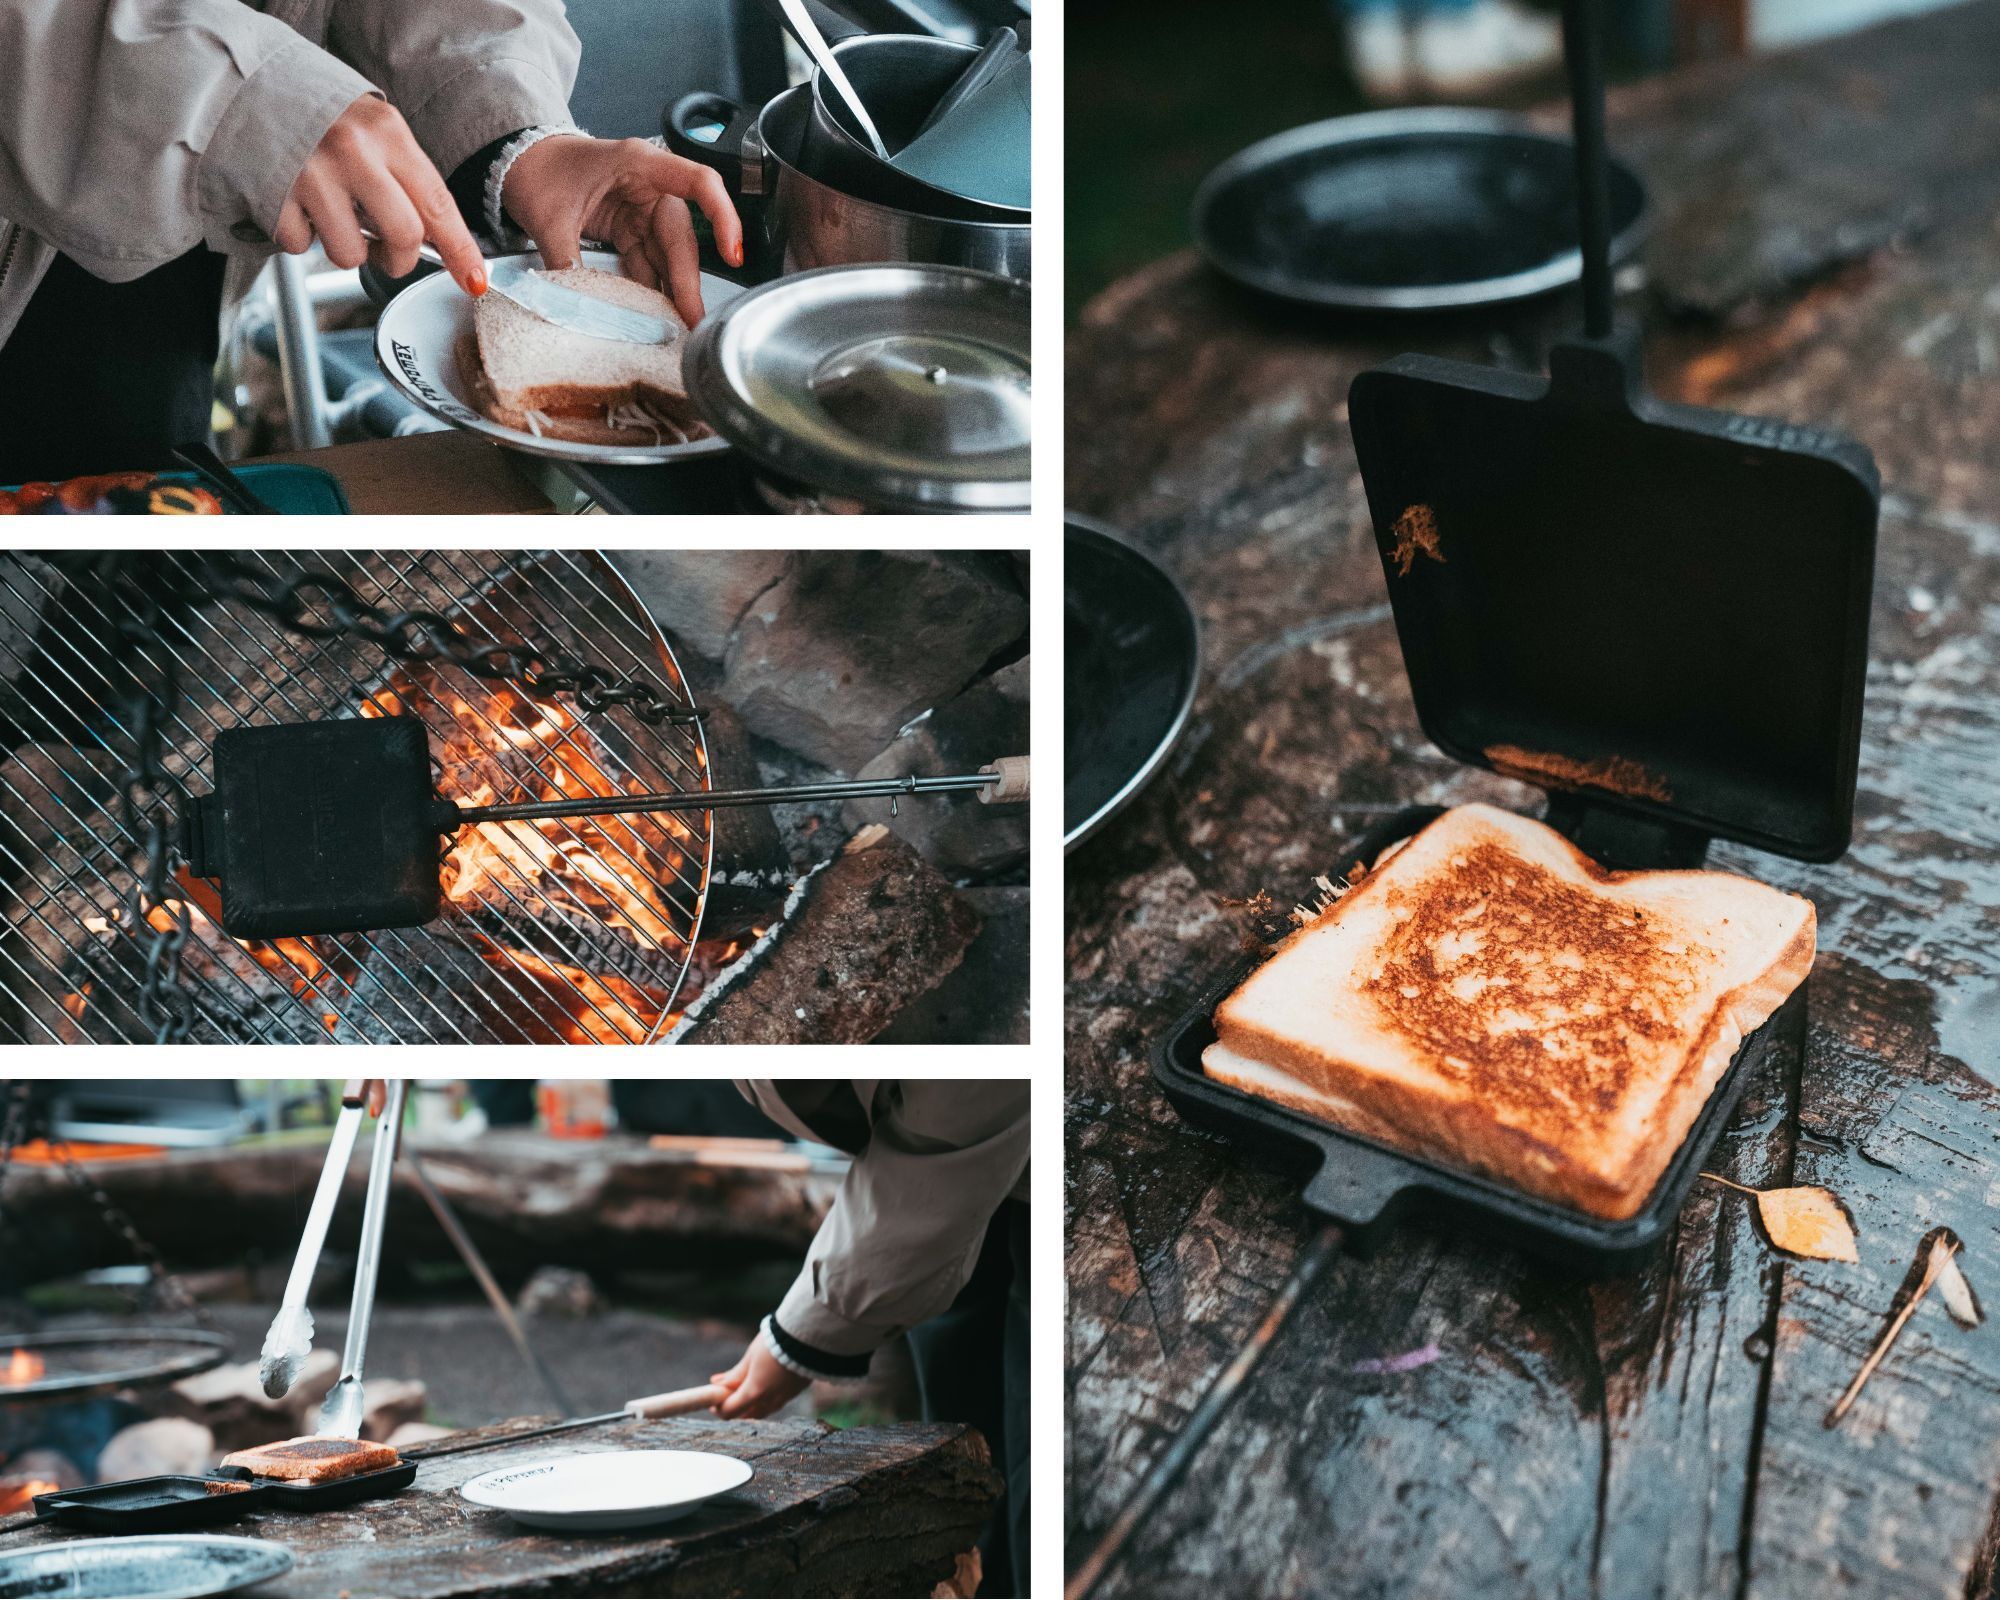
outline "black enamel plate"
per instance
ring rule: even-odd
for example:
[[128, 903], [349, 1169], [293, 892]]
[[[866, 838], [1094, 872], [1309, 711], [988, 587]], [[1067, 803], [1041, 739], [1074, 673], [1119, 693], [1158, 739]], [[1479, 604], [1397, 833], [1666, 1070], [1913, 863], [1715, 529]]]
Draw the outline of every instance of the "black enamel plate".
[[[1580, 279], [1573, 146], [1515, 114], [1475, 109], [1419, 108], [1335, 118], [1286, 131], [1247, 147], [1215, 169], [1198, 189], [1193, 208], [1194, 241], [1214, 267], [1248, 287], [1283, 299], [1354, 311], [1427, 311], [1495, 305], [1543, 294]], [[1646, 205], [1643, 186], [1632, 170], [1613, 160], [1609, 173], [1613, 264], [1631, 255], [1643, 236]]]
[[1199, 638], [1194, 612], [1174, 581], [1152, 561], [1100, 525], [1072, 514], [1065, 522], [1065, 732], [1064, 845], [1066, 852], [1092, 835], [1137, 795], [1161, 766], [1186, 724], [1198, 680]]

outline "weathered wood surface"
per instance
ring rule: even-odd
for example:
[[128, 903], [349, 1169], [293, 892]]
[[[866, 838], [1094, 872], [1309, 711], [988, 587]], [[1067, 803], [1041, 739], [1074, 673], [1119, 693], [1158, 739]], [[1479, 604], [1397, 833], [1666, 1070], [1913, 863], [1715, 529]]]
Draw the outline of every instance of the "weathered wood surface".
[[[1372, 1261], [1339, 1260], [1301, 1301], [1181, 1482], [1143, 1523], [1101, 1595], [1990, 1596], [2000, 1453], [2000, 1335], [1923, 1307], [1842, 1426], [1821, 1421], [1875, 1339], [1922, 1234], [1945, 1223], [1965, 1237], [1967, 1277], [2000, 1298], [2000, 962], [2000, 256], [1991, 198], [1898, 214], [1899, 248], [1831, 249], [1843, 209], [1874, 218], [1894, 184], [1942, 202], [1964, 172], [2000, 173], [2000, 118], [1981, 91], [2000, 52], [2000, 6], [1967, 6], [1775, 64], [1721, 69], [1614, 99], [1613, 144], [1661, 160], [1678, 147], [1681, 218], [1638, 311], [1704, 309], [1652, 340], [1650, 380], [1668, 396], [1844, 428], [1874, 448], [1886, 485], [1855, 844], [1838, 864], [1812, 867], [1720, 846], [1712, 861], [1811, 895], [1821, 916], [1806, 1043], [1755, 1083], [1709, 1166], [1743, 1183], [1821, 1182], [1847, 1199], [1860, 1228], [1860, 1267], [1777, 1258], [1740, 1197], [1701, 1185], [1670, 1248], [1640, 1274], [1593, 1285], [1567, 1281], [1505, 1250], [1414, 1232]], [[1405, 348], [1531, 366], [1573, 308], [1392, 325], [1306, 319], [1247, 300], [1179, 256], [1124, 281], [1086, 308], [1069, 350], [1068, 503], [1128, 530], [1183, 580], [1205, 625], [1205, 687], [1172, 768], [1128, 816], [1068, 863], [1068, 1558], [1080, 1564], [1272, 1302], [1315, 1229], [1291, 1180], [1180, 1122], [1149, 1081], [1145, 1051], [1239, 948], [1237, 901], [1260, 889], [1296, 898], [1345, 837], [1390, 807], [1483, 798], [1527, 806], [1534, 792], [1451, 764], [1416, 729], [1347, 432], [1343, 397], [1354, 372]], [[1773, 95], [1849, 74], [1784, 152], [1770, 150]], [[1441, 1358], [1401, 1374], [1353, 1369], [1430, 1343]], [[1790, 208], [1761, 185], [1819, 163], [1824, 169]], [[1799, 273], [1743, 269], [1779, 260], [1807, 232], [1820, 241]], [[1740, 153], [1729, 181], [1703, 184], [1696, 150]], [[1910, 65], [1945, 58], [1963, 68], [1929, 77]]]
[[[628, 1423], [448, 1457], [421, 1466], [414, 1485], [394, 1496], [315, 1513], [262, 1509], [218, 1530], [282, 1543], [296, 1558], [290, 1573], [253, 1591], [270, 1596], [370, 1595], [921, 1596], [954, 1575], [956, 1558], [974, 1547], [1001, 1486], [981, 1435], [961, 1425], [915, 1424], [836, 1430], [808, 1421], [729, 1422], [704, 1418]], [[746, 1485], [662, 1529], [563, 1536], [525, 1528], [459, 1498], [456, 1487], [485, 1472], [553, 1455], [643, 1448], [715, 1451], [749, 1462], [755, 1474]], [[69, 1536], [31, 1528], [0, 1537], [0, 1553]], [[545, 1419], [521, 1418], [455, 1437], [498, 1435]]]
[[[838, 1190], [838, 1173], [697, 1163], [632, 1137], [570, 1142], [496, 1130], [469, 1144], [410, 1141], [430, 1175], [484, 1253], [503, 1271], [554, 1262], [595, 1271], [736, 1263], [801, 1257]], [[192, 1267], [239, 1262], [252, 1250], [289, 1262], [326, 1155], [323, 1143], [243, 1149], [173, 1151], [160, 1157], [87, 1163], [87, 1169], [173, 1266]], [[91, 1200], [56, 1167], [15, 1165], [8, 1175], [3, 1201], [11, 1224], [0, 1236], [0, 1282], [31, 1283], [133, 1258]], [[401, 1260], [456, 1259], [451, 1244], [400, 1165], [391, 1192], [388, 1252]], [[329, 1253], [352, 1251], [358, 1234], [372, 1135], [358, 1140], [329, 1233]]]

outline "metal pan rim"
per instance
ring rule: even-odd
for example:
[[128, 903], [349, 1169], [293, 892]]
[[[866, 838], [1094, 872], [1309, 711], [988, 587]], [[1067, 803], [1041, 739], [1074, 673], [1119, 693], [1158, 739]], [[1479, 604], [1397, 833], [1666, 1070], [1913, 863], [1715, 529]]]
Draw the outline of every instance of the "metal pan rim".
[[[1533, 267], [1509, 274], [1452, 284], [1386, 287], [1303, 279], [1269, 269], [1218, 239], [1210, 220], [1213, 210], [1226, 189], [1275, 161], [1314, 150], [1424, 134], [1452, 134], [1529, 139], [1566, 148], [1570, 142], [1519, 113], [1478, 108], [1428, 107], [1394, 109], [1330, 118], [1282, 131], [1243, 148], [1214, 168], [1199, 184], [1190, 209], [1195, 248], [1216, 271], [1244, 286], [1279, 299], [1331, 309], [1359, 311], [1441, 311], [1491, 306], [1536, 297], [1580, 280], [1581, 250], [1571, 248]], [[1643, 183], [1633, 169], [1613, 156], [1612, 166], [1625, 172], [1640, 187], [1638, 214], [1610, 241], [1613, 265], [1629, 259], [1650, 231], [1651, 206]]]
[[1151, 557], [1127, 541], [1109, 525], [1080, 513], [1065, 513], [1065, 534], [1072, 530], [1117, 547], [1124, 554], [1138, 559], [1160, 574], [1179, 602], [1180, 614], [1185, 620], [1191, 646], [1191, 667], [1186, 688], [1164, 734], [1144, 763], [1113, 794], [1073, 828], [1066, 828], [1063, 841], [1065, 855], [1091, 838], [1130, 804], [1159, 771], [1183, 735], [1200, 688], [1202, 636], [1200, 622], [1180, 585]]

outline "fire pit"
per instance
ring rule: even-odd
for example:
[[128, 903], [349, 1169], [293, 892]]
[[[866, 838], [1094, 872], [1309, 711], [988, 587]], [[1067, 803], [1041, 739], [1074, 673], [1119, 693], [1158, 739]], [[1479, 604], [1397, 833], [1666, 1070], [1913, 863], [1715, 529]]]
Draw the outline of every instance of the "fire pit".
[[[182, 868], [168, 894], [186, 905], [192, 926], [181, 964], [192, 1039], [214, 1043], [610, 1043], [646, 1041], [667, 1029], [696, 952], [711, 854], [709, 814], [698, 812], [480, 823], [456, 833], [441, 863], [444, 915], [422, 928], [246, 942], [222, 933], [215, 887]], [[0, 874], [14, 880], [0, 956], [0, 1037], [15, 1042], [136, 1042], [154, 1036], [137, 1008], [152, 932], [131, 926], [132, 857], [111, 787], [132, 747], [96, 653], [109, 628], [109, 603], [87, 583], [20, 562], [0, 573], [0, 613], [55, 620], [31, 645], [0, 656], [29, 745], [0, 771], [0, 805], [15, 822], [0, 837]], [[163, 730], [162, 766], [192, 794], [209, 788], [209, 747], [225, 728], [332, 717], [416, 716], [428, 728], [438, 794], [465, 805], [709, 788], [708, 753], [698, 725], [649, 727], [624, 706], [587, 714], [570, 698], [536, 697], [443, 660], [395, 664], [365, 639], [308, 639], [233, 599], [165, 614], [159, 644], [179, 674], [180, 698]], [[440, 612], [473, 633], [521, 640], [651, 684], [667, 699], [692, 704], [674, 654], [616, 570], [587, 552], [281, 552], [251, 557], [276, 583], [326, 569], [384, 608]], [[340, 806], [356, 797], [324, 794], [301, 803]], [[698, 971], [727, 958], [727, 937]]]
[[0, 1334], [0, 1468], [0, 1519], [27, 1510], [35, 1495], [81, 1484], [100, 1449], [135, 1411], [120, 1391], [167, 1384], [221, 1365], [229, 1344], [224, 1334], [196, 1329], [160, 1328], [114, 1328], [31, 1334]]

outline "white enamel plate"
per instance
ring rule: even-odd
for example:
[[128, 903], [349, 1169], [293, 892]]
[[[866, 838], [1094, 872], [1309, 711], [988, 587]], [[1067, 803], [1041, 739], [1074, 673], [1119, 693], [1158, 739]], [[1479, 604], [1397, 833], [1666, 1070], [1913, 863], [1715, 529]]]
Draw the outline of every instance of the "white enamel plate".
[[500, 1511], [528, 1526], [569, 1531], [614, 1530], [653, 1525], [680, 1518], [708, 1500], [743, 1486], [754, 1475], [749, 1464], [716, 1453], [669, 1450], [625, 1450], [547, 1458], [489, 1472], [462, 1484], [459, 1493], [473, 1504]]
[[[717, 453], [730, 447], [715, 435], [689, 443], [657, 445], [600, 445], [548, 438], [498, 424], [478, 410], [472, 387], [460, 371], [460, 354], [473, 340], [472, 300], [442, 271], [430, 274], [403, 290], [383, 309], [376, 328], [375, 349], [378, 363], [393, 384], [417, 405], [450, 424], [520, 450], [553, 458], [602, 465], [646, 465]], [[711, 314], [743, 291], [726, 280], [703, 272], [701, 286], [705, 313]], [[579, 264], [624, 275], [616, 253], [584, 250]], [[495, 259], [540, 266], [540, 257], [532, 253]]]

